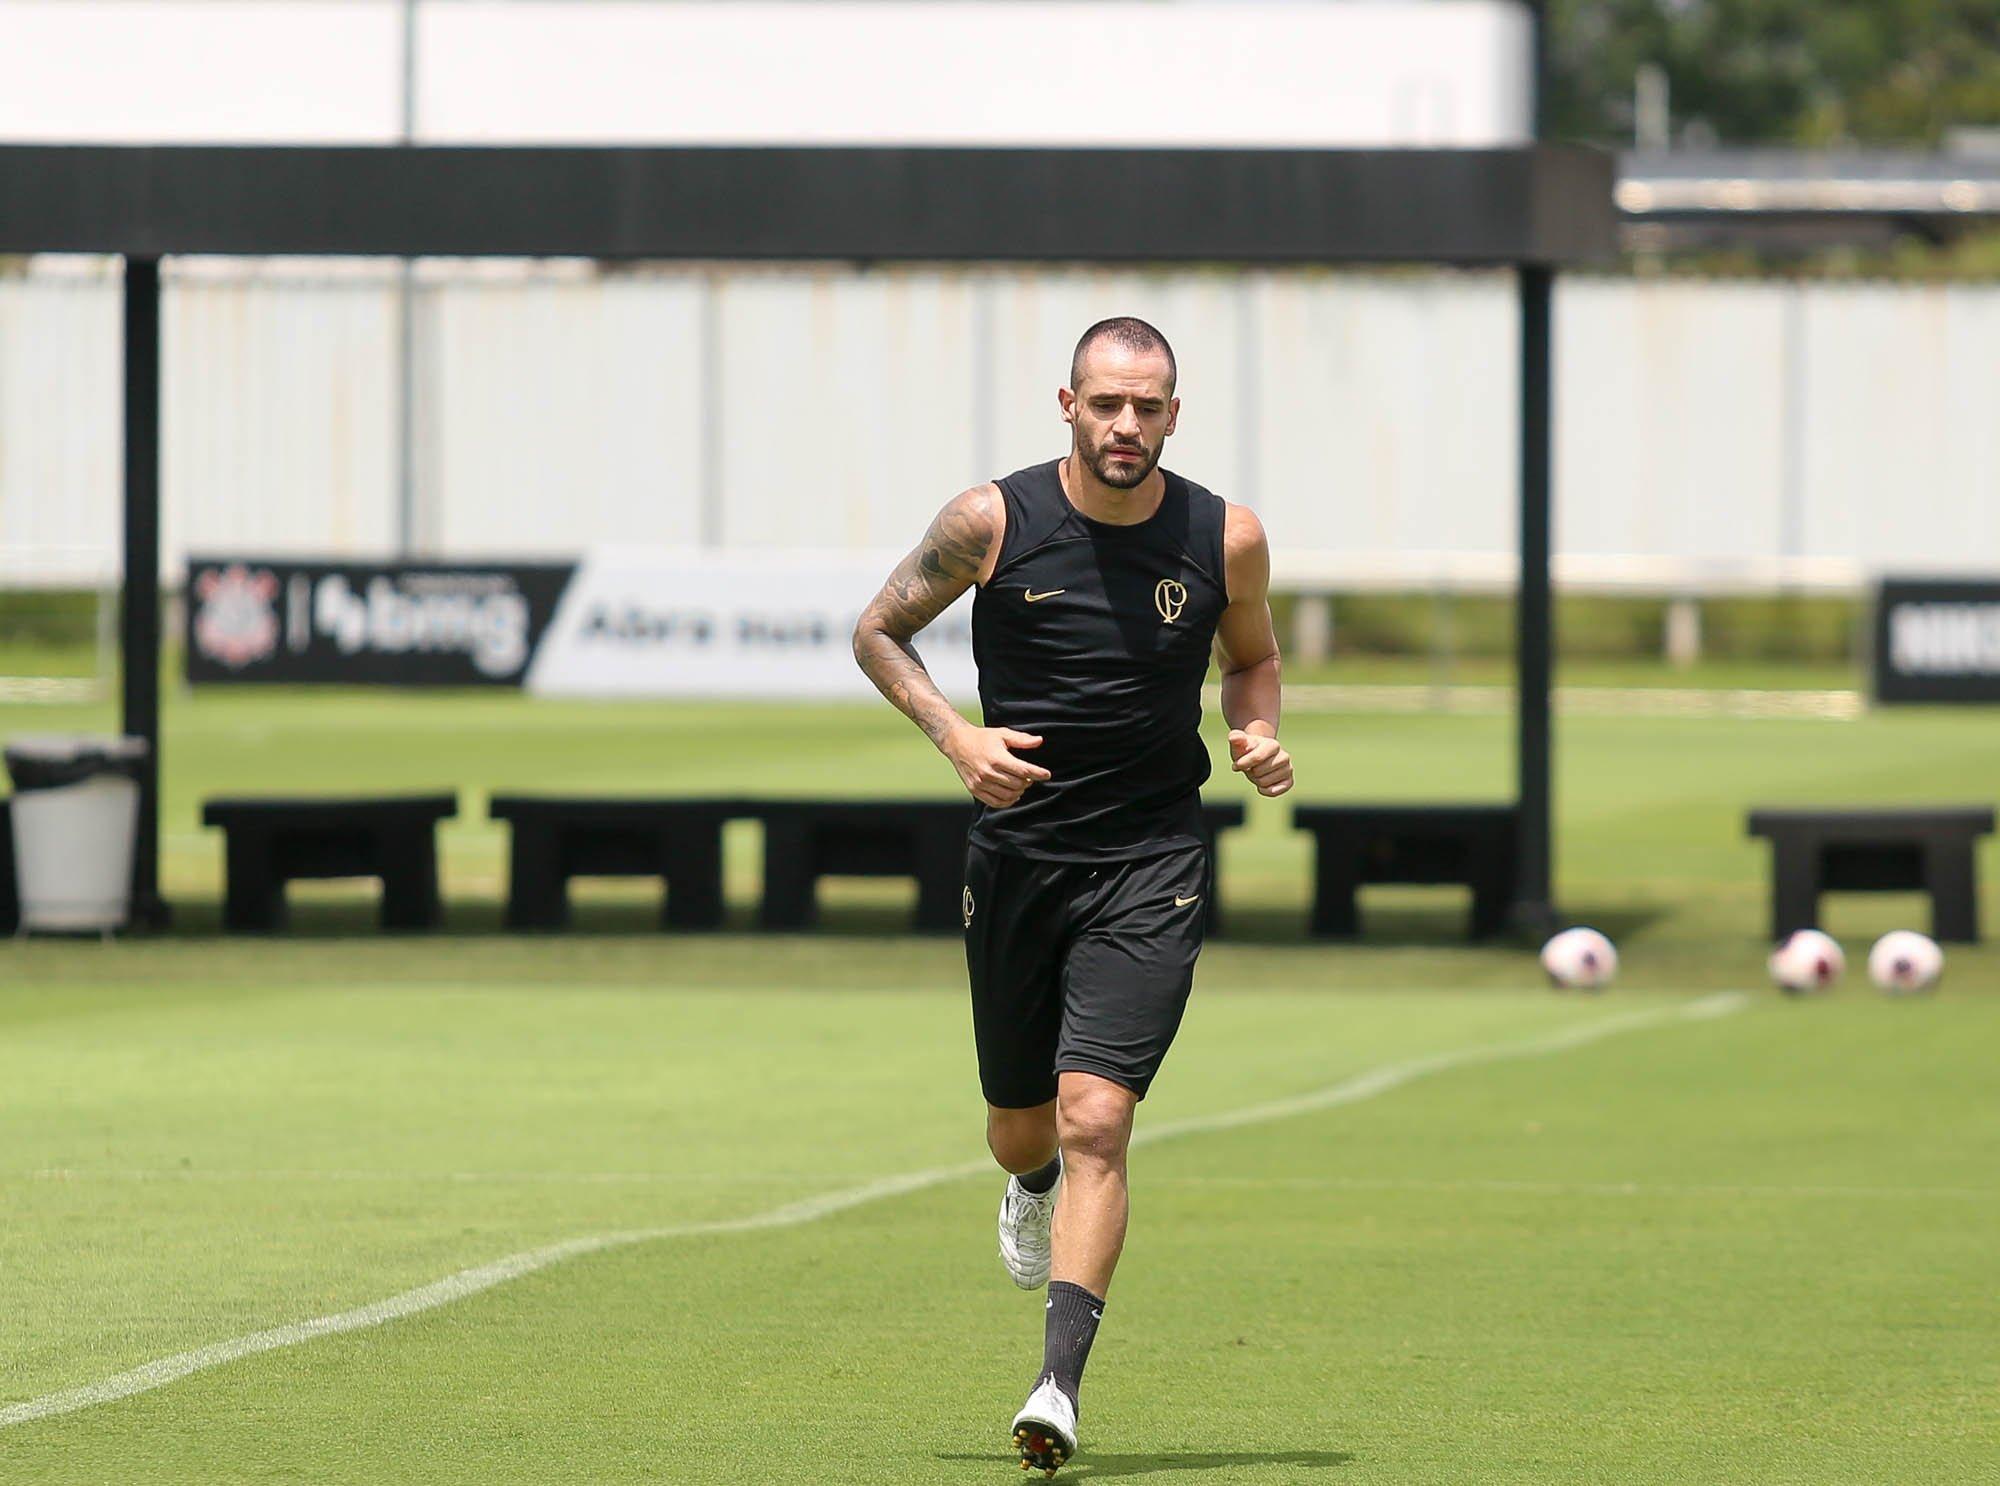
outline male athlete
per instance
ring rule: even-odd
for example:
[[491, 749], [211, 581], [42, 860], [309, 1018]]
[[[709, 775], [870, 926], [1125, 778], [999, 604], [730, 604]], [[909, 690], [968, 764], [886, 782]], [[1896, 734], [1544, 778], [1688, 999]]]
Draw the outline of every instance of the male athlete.
[[[1199, 696], [1212, 648], [1219, 658], [1233, 766], [1269, 797], [1292, 787], [1292, 763], [1277, 741], [1281, 667], [1268, 604], [1269, 547], [1255, 515], [1158, 466], [1180, 410], [1175, 359], [1163, 335], [1143, 321], [1120, 317], [1091, 326], [1078, 343], [1059, 407], [1072, 432], [1069, 456], [963, 492], [946, 505], [863, 614], [854, 637], [856, 659], [878, 688], [929, 736], [981, 806], [970, 836], [962, 907], [989, 1148], [1011, 1177], [999, 1213], [1000, 1254], [1018, 1287], [1048, 1286], [1043, 1367], [1012, 1431], [1024, 1465], [1052, 1473], [1077, 1451], [1077, 1392], [1127, 1230], [1126, 1155], [1135, 1112], [1175, 1035], [1190, 991], [1212, 877], [1201, 834], [1198, 788], [1209, 775]], [[937, 689], [910, 642], [974, 583], [973, 635], [984, 727], [967, 722]]]

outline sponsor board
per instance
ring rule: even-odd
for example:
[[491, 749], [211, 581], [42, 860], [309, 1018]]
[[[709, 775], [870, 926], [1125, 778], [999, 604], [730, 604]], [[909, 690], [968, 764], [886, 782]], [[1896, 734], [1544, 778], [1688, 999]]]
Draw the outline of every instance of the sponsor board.
[[1873, 680], [1875, 700], [1884, 703], [2000, 703], [2000, 581], [1883, 579], [1878, 590], [1874, 630]]
[[[877, 694], [853, 660], [851, 638], [855, 622], [892, 567], [895, 557], [786, 552], [715, 555], [676, 550], [610, 549], [591, 553], [578, 567], [528, 671], [527, 686], [537, 693], [571, 696], [795, 698], [802, 699], [869, 698]], [[969, 703], [976, 695], [968, 597], [939, 617], [915, 642], [928, 670], [948, 696]]]
[[374, 564], [273, 560], [189, 558], [186, 593], [186, 674], [191, 683], [350, 684], [412, 686], [518, 686], [573, 569], [573, 564]]
[[[756, 554], [632, 548], [595, 550], [579, 562], [546, 564], [379, 564], [213, 558], [190, 558], [187, 587], [186, 675], [192, 683], [305, 683], [407, 686], [513, 685], [555, 696], [811, 699], [872, 698], [876, 694], [851, 657], [853, 624], [894, 563], [894, 556], [787, 552]], [[947, 694], [967, 703], [976, 697], [969, 598], [937, 619], [915, 642], [928, 668]]]

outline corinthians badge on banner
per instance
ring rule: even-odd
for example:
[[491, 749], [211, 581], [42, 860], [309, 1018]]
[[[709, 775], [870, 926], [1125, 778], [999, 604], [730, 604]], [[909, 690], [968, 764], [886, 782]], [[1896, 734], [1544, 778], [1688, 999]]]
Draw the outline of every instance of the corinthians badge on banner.
[[190, 616], [189, 656], [198, 655], [233, 673], [270, 658], [277, 648], [280, 628], [276, 605], [280, 587], [278, 577], [269, 569], [236, 563], [225, 566], [200, 569], [189, 582]]
[[574, 564], [398, 564], [190, 558], [188, 567], [186, 668], [190, 682], [318, 683], [409, 686], [519, 685], [574, 570]]

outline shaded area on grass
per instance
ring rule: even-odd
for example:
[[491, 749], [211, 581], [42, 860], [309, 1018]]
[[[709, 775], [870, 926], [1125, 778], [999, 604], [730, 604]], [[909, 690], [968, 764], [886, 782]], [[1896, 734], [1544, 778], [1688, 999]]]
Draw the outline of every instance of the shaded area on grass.
[[[1352, 1464], [1357, 1458], [1352, 1452], [1311, 1450], [1267, 1451], [1171, 1451], [1136, 1454], [1103, 1453], [1086, 1450], [1062, 1472], [1062, 1479], [1105, 1479], [1137, 1477], [1170, 1472], [1225, 1470], [1262, 1466], [1283, 1466], [1309, 1470], [1321, 1470]], [[993, 1462], [994, 1455], [939, 1452], [932, 1459], [956, 1463]]]

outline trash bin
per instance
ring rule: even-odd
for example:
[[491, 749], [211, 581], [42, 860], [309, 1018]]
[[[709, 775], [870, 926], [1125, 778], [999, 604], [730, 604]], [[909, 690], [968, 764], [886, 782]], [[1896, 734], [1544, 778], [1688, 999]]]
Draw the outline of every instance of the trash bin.
[[138, 777], [146, 752], [145, 740], [135, 737], [38, 736], [17, 738], [6, 745], [3, 756], [14, 787], [11, 816], [22, 930], [109, 931], [128, 922], [139, 793]]

